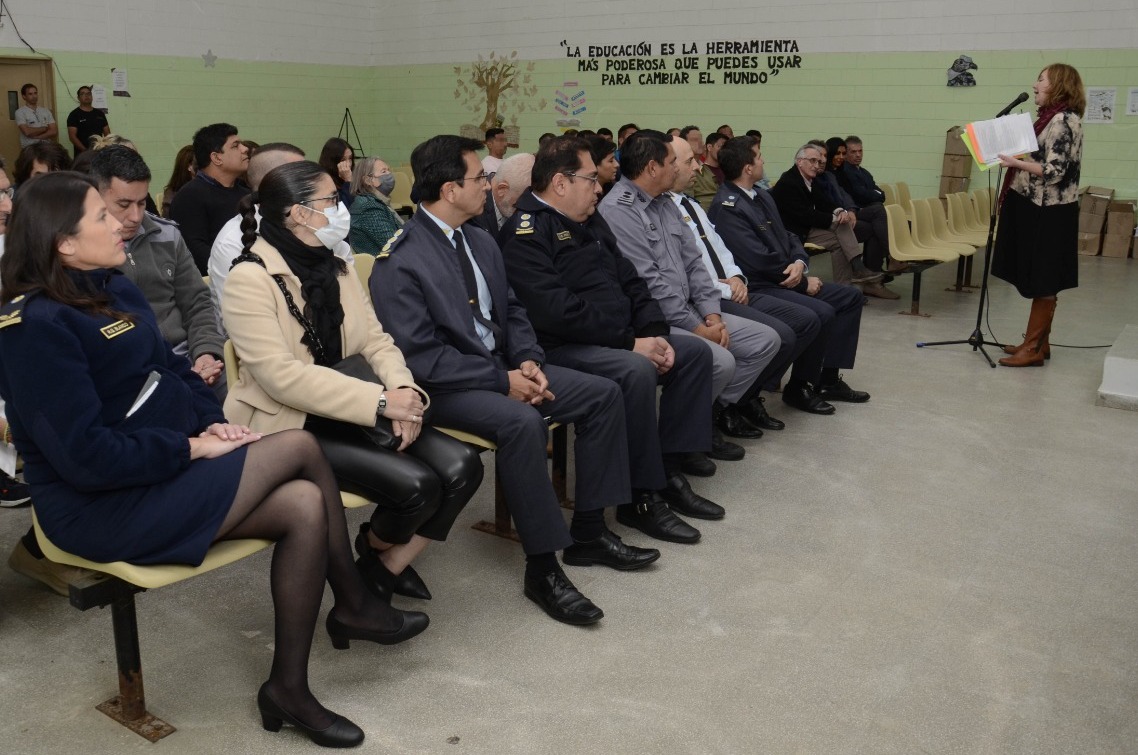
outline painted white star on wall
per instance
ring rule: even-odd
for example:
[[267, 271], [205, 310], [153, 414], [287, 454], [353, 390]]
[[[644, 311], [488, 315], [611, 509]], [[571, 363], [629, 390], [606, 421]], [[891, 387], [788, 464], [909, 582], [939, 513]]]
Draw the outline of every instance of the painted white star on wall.
[[208, 49], [206, 53], [201, 56], [204, 61], [205, 68], [206, 67], [214, 68], [218, 57], [212, 54], [212, 50]]

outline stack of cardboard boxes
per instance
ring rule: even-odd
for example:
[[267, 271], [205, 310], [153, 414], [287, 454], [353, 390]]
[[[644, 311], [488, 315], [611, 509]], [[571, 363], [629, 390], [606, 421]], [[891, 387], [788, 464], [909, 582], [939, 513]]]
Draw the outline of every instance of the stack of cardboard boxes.
[[1080, 255], [1097, 256], [1101, 252], [1103, 231], [1105, 227], [1107, 211], [1114, 193], [1112, 188], [1089, 186], [1080, 191], [1078, 250]]
[[1135, 207], [1135, 201], [1115, 201], [1110, 203], [1108, 207], [1102, 247], [1102, 256], [1106, 257], [1125, 258], [1129, 256], [1134, 237], [1136, 212]]
[[943, 159], [939, 191], [939, 197], [943, 198], [951, 194], [968, 190], [973, 162], [971, 155], [960, 137], [963, 132], [962, 127], [954, 126], [946, 133], [946, 145]]

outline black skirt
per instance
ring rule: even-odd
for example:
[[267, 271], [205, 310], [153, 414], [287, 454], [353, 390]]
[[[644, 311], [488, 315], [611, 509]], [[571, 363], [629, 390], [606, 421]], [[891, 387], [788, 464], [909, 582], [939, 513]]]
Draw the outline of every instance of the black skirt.
[[1001, 209], [992, 265], [993, 275], [1015, 286], [1020, 295], [1026, 298], [1036, 298], [1054, 296], [1060, 291], [1078, 286], [1078, 257], [1077, 253], [1078, 203], [1039, 207], [1013, 190], [1009, 191]]

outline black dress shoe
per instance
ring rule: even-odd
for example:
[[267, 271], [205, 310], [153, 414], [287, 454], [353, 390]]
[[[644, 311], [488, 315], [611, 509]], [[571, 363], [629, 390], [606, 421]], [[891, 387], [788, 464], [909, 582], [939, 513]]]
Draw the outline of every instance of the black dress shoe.
[[681, 470], [686, 474], [701, 477], [710, 477], [714, 475], [717, 470], [716, 465], [710, 459], [707, 453], [701, 452], [693, 452], [686, 455], [681, 464]]
[[815, 393], [808, 383], [804, 382], [798, 385], [789, 384], [784, 388], [782, 396], [783, 402], [790, 406], [809, 413], [821, 415], [833, 415], [836, 409]]
[[854, 390], [840, 378], [834, 383], [819, 386], [818, 396], [823, 399], [829, 401], [840, 401], [852, 403], [863, 403], [869, 400], [871, 395], [866, 392]]
[[641, 548], [624, 544], [619, 536], [607, 529], [602, 536], [594, 540], [586, 542], [576, 542], [564, 549], [562, 559], [565, 564], [577, 566], [588, 566], [599, 564], [623, 571], [637, 570], [646, 566], [657, 560], [660, 556], [659, 549]]
[[670, 509], [686, 516], [708, 520], [719, 520], [725, 517], [725, 508], [695, 493], [687, 479], [681, 473], [668, 478], [664, 489], [659, 491], [659, 495], [668, 505]]
[[731, 405], [723, 409], [717, 419], [717, 426], [724, 435], [731, 437], [747, 439], [756, 439], [762, 437], [763, 432], [745, 419], [740, 413], [737, 405]]
[[[392, 592], [407, 597], [425, 600], [430, 600], [432, 595], [425, 583], [412, 566], [408, 565], [399, 575], [395, 575]], [[362, 557], [369, 552], [377, 556], [379, 555], [370, 547], [367, 536], [370, 529], [370, 524], [366, 522], [360, 525], [360, 530], [355, 540], [355, 548], [358, 555]]]
[[399, 644], [416, 636], [426, 629], [429, 624], [429, 617], [422, 612], [406, 611], [396, 611], [401, 617], [402, 621], [399, 628], [391, 630], [363, 629], [347, 626], [336, 618], [333, 610], [328, 613], [326, 620], [326, 630], [335, 649], [349, 649], [350, 639], [375, 642], [384, 645]]
[[779, 431], [785, 429], [785, 423], [770, 416], [765, 407], [765, 399], [761, 397], [756, 397], [749, 402], [739, 406], [740, 413], [748, 422], [764, 430]]
[[713, 426], [712, 437], [712, 449], [707, 455], [712, 459], [723, 461], [738, 461], [743, 459], [745, 455], [745, 450], [742, 446], [726, 440], [718, 428]]
[[636, 503], [617, 506], [616, 520], [620, 523], [638, 530], [651, 537], [664, 541], [685, 544], [697, 543], [702, 535], [699, 531], [685, 522], [673, 513], [664, 502], [650, 494], [646, 494]]
[[376, 597], [385, 603], [390, 604], [395, 580], [395, 575], [391, 573], [373, 551], [369, 551], [357, 559], [355, 563], [368, 590]]
[[577, 590], [570, 580], [559, 570], [533, 578], [527, 574], [524, 583], [524, 595], [537, 604], [553, 619], [572, 625], [587, 625], [595, 623], [604, 617], [603, 611]]
[[303, 732], [314, 743], [320, 746], [338, 748], [355, 747], [362, 743], [365, 737], [364, 732], [350, 720], [335, 714], [333, 721], [328, 727], [319, 730], [308, 727], [278, 705], [267, 692], [267, 683], [259, 689], [257, 700], [258, 708], [261, 715], [263, 728], [267, 731], [279, 732], [283, 723], [287, 722]]

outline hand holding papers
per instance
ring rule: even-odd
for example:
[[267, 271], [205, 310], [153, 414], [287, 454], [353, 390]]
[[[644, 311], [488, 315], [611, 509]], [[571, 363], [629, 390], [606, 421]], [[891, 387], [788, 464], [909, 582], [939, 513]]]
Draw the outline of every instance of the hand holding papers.
[[1038, 150], [1038, 143], [1030, 115], [1025, 112], [1000, 118], [969, 123], [961, 137], [982, 172], [1000, 163], [999, 155], [1022, 155]]

